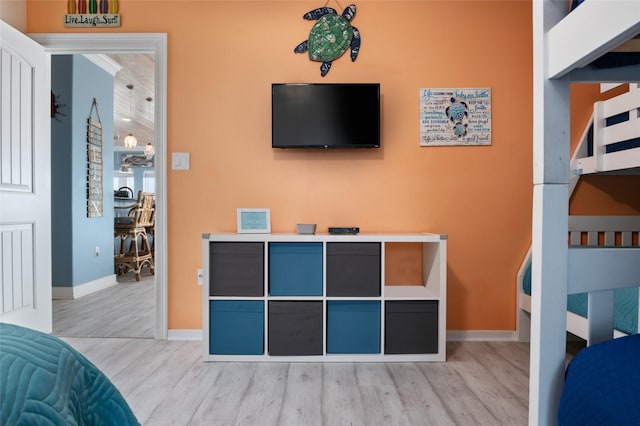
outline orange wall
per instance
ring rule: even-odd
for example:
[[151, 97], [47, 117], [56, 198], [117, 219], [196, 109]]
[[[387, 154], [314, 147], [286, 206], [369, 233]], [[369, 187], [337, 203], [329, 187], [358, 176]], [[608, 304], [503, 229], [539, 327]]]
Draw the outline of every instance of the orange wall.
[[[292, 51], [307, 36], [311, 24], [301, 18], [306, 11], [325, 4], [321, 1], [120, 1], [122, 28], [102, 31], [168, 33], [168, 152], [191, 152], [191, 171], [168, 171], [169, 329], [201, 328], [201, 288], [195, 283], [195, 270], [201, 266], [201, 233], [236, 230], [236, 207], [270, 207], [273, 232], [294, 232], [296, 222], [317, 223], [320, 231], [330, 226], [359, 226], [363, 232], [432, 232], [448, 234], [448, 328], [455, 330], [506, 330], [515, 328], [515, 277], [530, 242], [532, 197], [532, 34], [530, 0], [481, 1], [359, 1], [355, 24], [361, 31], [363, 47], [355, 64], [346, 57], [337, 60], [326, 78], [319, 77], [319, 65]], [[275, 82], [380, 82], [382, 94], [382, 149], [361, 151], [286, 151], [270, 149], [270, 83]], [[492, 91], [492, 147], [419, 147], [419, 87], [490, 87]], [[89, 32], [62, 28], [67, 1], [27, 1], [28, 32]]]

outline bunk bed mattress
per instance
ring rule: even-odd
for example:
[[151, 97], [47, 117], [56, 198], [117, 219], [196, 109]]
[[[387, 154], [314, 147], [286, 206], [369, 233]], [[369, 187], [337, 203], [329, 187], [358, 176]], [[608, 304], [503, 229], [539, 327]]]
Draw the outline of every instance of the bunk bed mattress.
[[640, 425], [640, 334], [635, 334], [589, 346], [578, 353], [570, 362], [566, 372], [565, 383], [558, 411], [558, 425]]
[[[614, 290], [614, 301], [615, 305], [614, 312], [614, 325], [615, 329], [626, 334], [636, 334], [638, 331], [639, 305], [639, 289], [635, 287], [633, 288], [623, 288]], [[580, 293], [567, 296], [567, 310], [585, 318], [588, 317], [588, 293]], [[525, 294], [531, 295], [531, 263], [527, 267], [523, 280], [523, 290]]]
[[69, 345], [58, 338], [26, 328], [0, 322], [0, 424], [65, 425], [139, 425], [132, 411], [120, 393], [105, 375], [94, 365]]

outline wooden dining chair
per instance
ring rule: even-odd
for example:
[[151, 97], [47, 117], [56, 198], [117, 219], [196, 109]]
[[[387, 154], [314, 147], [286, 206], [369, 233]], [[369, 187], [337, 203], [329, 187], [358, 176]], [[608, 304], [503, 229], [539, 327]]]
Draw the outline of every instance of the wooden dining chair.
[[116, 206], [115, 209], [129, 209], [126, 217], [116, 217], [114, 224], [114, 237], [119, 240], [119, 248], [115, 255], [115, 263], [117, 274], [121, 275], [133, 270], [137, 282], [141, 280], [141, 268], [146, 265], [154, 276], [154, 256], [148, 233], [153, 233], [155, 213], [155, 194], [139, 191], [136, 202], [128, 206]]

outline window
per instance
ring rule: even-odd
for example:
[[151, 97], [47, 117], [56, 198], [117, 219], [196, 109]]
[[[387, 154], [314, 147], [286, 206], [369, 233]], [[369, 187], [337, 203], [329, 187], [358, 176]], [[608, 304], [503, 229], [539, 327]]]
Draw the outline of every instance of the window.
[[151, 193], [155, 193], [155, 173], [152, 169], [151, 171], [144, 171], [143, 178], [143, 191], [146, 192]]
[[135, 195], [134, 178], [132, 174], [128, 173], [119, 172], [115, 172], [113, 181], [114, 191], [120, 188], [125, 187], [131, 188]]

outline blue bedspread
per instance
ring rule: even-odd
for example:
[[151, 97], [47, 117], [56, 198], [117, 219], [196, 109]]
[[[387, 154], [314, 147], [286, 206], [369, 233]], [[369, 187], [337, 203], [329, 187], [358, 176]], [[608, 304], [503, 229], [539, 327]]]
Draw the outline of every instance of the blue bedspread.
[[26, 328], [0, 323], [0, 425], [139, 425], [132, 411], [120, 393], [110, 381], [100, 370], [68, 344], [55, 337]]
[[566, 379], [558, 413], [558, 425], [640, 425], [640, 334], [635, 334], [593, 345], [582, 350], [571, 361], [566, 372]]

